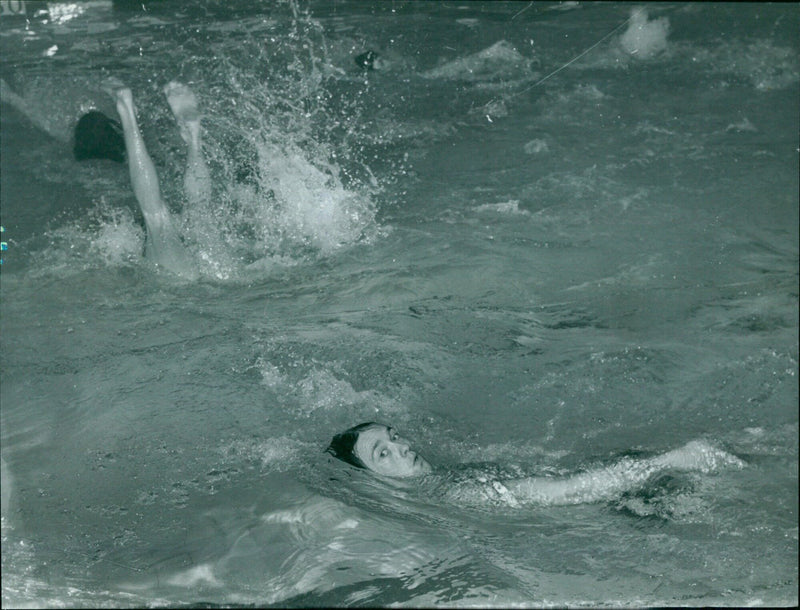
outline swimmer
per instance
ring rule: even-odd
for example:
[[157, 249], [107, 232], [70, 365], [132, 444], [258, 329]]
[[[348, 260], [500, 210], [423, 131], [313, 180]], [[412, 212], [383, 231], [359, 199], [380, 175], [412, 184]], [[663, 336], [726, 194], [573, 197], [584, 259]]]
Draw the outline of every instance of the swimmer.
[[[713, 447], [704, 441], [692, 441], [685, 446], [651, 458], [640, 460], [624, 459], [614, 465], [563, 478], [539, 477], [523, 477], [515, 479], [489, 481], [480, 476], [474, 483], [488, 488], [488, 495], [515, 507], [524, 504], [557, 505], [577, 504], [608, 500], [643, 484], [653, 475], [664, 470], [709, 472], [724, 466], [743, 467], [744, 463], [734, 456]], [[387, 477], [408, 479], [432, 473], [433, 468], [424, 458], [410, 448], [410, 444], [391, 426], [367, 421], [334, 436], [326, 451], [335, 457], [355, 467]]]
[[[189, 280], [196, 278], [197, 274], [181, 241], [172, 217], [161, 197], [158, 177], [155, 166], [147, 150], [137, 122], [131, 90], [118, 80], [110, 79], [104, 83], [104, 87], [114, 100], [121, 121], [132, 187], [144, 217], [147, 233], [146, 256], [157, 265]], [[189, 202], [193, 204], [207, 200], [210, 190], [209, 174], [201, 149], [200, 129], [196, 98], [189, 88], [179, 83], [172, 82], [165, 87], [164, 92], [178, 124], [181, 135], [188, 147], [187, 163], [184, 185]]]

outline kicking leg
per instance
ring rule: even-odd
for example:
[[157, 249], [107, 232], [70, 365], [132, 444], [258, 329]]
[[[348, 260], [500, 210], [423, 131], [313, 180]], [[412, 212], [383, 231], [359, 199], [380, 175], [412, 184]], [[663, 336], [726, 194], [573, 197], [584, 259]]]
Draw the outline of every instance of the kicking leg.
[[130, 89], [117, 80], [109, 80], [105, 84], [107, 90], [114, 99], [123, 129], [132, 187], [143, 214], [147, 231], [146, 256], [157, 264], [179, 275], [195, 278], [196, 274], [181, 243], [172, 218], [161, 197], [157, 172], [141, 135], [135, 115], [135, 110]]
[[180, 130], [181, 136], [186, 143], [188, 148], [186, 172], [184, 178], [184, 188], [190, 205], [197, 206], [208, 203], [211, 193], [211, 185], [209, 171], [202, 153], [202, 147], [200, 133], [200, 115], [198, 111], [196, 97], [189, 87], [173, 80], [164, 87], [166, 97]]
[[189, 87], [173, 80], [165, 86], [163, 90], [179, 128], [181, 136], [187, 146], [186, 170], [184, 176], [184, 189], [188, 204], [184, 209], [184, 218], [192, 236], [199, 241], [196, 252], [199, 260], [203, 261], [206, 268], [220, 278], [227, 278], [235, 267], [229, 256], [225, 244], [224, 229], [220, 229], [224, 222], [220, 217], [221, 211], [211, 204], [212, 191], [210, 175], [202, 150], [200, 116], [196, 97]]

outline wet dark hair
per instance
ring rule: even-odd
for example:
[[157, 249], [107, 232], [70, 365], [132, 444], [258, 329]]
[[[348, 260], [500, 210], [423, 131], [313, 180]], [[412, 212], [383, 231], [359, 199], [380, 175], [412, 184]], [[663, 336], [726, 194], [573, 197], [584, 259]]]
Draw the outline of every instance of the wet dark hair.
[[96, 110], [92, 110], [80, 118], [74, 130], [74, 155], [76, 160], [99, 159], [107, 159], [121, 163], [125, 161], [125, 145], [121, 126], [119, 122]]
[[358, 468], [367, 469], [367, 467], [355, 453], [355, 446], [361, 432], [370, 428], [383, 426], [375, 422], [364, 422], [348, 429], [334, 436], [326, 450], [326, 452], [343, 461]]

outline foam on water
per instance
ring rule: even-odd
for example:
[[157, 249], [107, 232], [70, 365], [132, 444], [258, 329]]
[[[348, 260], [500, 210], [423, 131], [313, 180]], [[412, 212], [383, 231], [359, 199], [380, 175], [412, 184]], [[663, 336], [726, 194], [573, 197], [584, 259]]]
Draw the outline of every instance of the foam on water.
[[645, 60], [653, 57], [664, 51], [667, 47], [667, 38], [669, 31], [669, 19], [663, 18], [648, 21], [648, 14], [646, 8], [638, 7], [631, 10], [629, 26], [620, 39], [620, 44], [625, 51], [639, 59]]
[[343, 186], [336, 166], [326, 162], [323, 167], [316, 166], [307, 160], [299, 149], [281, 150], [274, 146], [266, 145], [259, 149], [259, 169], [267, 179], [275, 200], [270, 209], [262, 209], [257, 216], [258, 228], [264, 244], [270, 249], [285, 242], [290, 245], [310, 246], [325, 254], [330, 254], [343, 246], [352, 244], [368, 235], [367, 231], [374, 226], [374, 204], [365, 196], [349, 190]]
[[32, 253], [34, 263], [31, 273], [37, 275], [70, 274], [90, 269], [131, 267], [141, 264], [145, 240], [145, 233], [141, 225], [135, 222], [133, 214], [129, 209], [113, 206], [104, 198], [100, 198], [85, 217], [48, 230], [43, 234], [48, 243], [45, 248]]
[[422, 73], [423, 78], [434, 79], [458, 79], [472, 81], [481, 81], [502, 79], [512, 75], [518, 76], [521, 70], [526, 70], [530, 64], [530, 60], [525, 59], [514, 46], [507, 41], [500, 40], [489, 47], [466, 57], [456, 59]]
[[747, 83], [758, 91], [782, 90], [796, 85], [800, 77], [800, 62], [794, 49], [774, 39], [739, 34], [716, 40], [710, 39], [702, 42], [668, 41], [669, 21], [667, 17], [649, 20], [646, 8], [634, 8], [631, 12], [630, 23], [625, 33], [613, 42], [582, 58], [573, 65], [577, 69], [630, 69], [636, 67], [646, 68], [656, 62], [672, 61], [672, 70], [689, 70], [709, 78], [709, 87], [730, 86], [738, 82]]
[[[200, 89], [201, 106], [205, 106], [206, 146], [216, 194], [204, 209], [183, 208], [188, 240], [213, 276], [225, 277], [264, 267], [268, 261], [330, 255], [353, 244], [370, 240], [379, 232], [373, 195], [378, 185], [368, 167], [357, 159], [353, 149], [330, 143], [328, 131], [331, 123], [337, 123], [337, 109], [327, 105], [325, 86], [330, 68], [324, 60], [326, 46], [315, 38], [305, 40], [314, 50], [303, 50], [292, 38], [278, 42], [277, 52], [286, 55], [292, 70], [269, 82], [234, 64], [235, 56], [223, 61], [225, 72], [218, 76], [232, 92], [232, 103], [223, 106]], [[265, 55], [264, 47], [255, 40], [248, 42], [255, 53]]]
[[494, 212], [500, 214], [513, 215], [520, 215], [525, 216], [530, 215], [530, 212], [519, 207], [519, 201], [515, 200], [508, 200], [510, 201], [492, 204], [483, 204], [474, 208], [478, 212]]
[[136, 259], [141, 251], [144, 238], [142, 228], [133, 220], [133, 216], [127, 209], [111, 208], [104, 205], [97, 211], [101, 215], [97, 232], [93, 237], [89, 254], [102, 261], [109, 267], [114, 267], [129, 264]]
[[305, 453], [314, 449], [306, 443], [285, 437], [281, 437], [264, 440], [251, 441], [235, 440], [222, 446], [218, 450], [222, 456], [223, 464], [241, 464], [250, 461], [257, 462], [264, 473], [273, 472], [283, 472], [296, 468]]
[[748, 83], [759, 91], [766, 91], [784, 89], [796, 85], [800, 77], [800, 61], [794, 49], [769, 39], [757, 39], [745, 41], [721, 41], [711, 48], [703, 47], [685, 50], [687, 55], [691, 54], [691, 60], [705, 66], [715, 76], [730, 76]]

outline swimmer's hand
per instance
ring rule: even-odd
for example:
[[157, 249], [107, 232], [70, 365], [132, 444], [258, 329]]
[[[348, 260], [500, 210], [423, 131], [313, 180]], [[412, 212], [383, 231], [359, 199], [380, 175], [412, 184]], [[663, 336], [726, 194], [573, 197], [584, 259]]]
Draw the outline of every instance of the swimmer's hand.
[[654, 463], [660, 466], [686, 471], [712, 472], [725, 467], [743, 468], [746, 464], [735, 456], [715, 447], [703, 440], [697, 440], [688, 443], [682, 447], [668, 452], [653, 459]]

